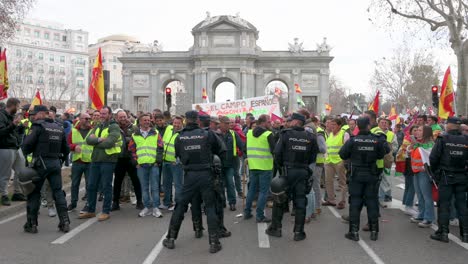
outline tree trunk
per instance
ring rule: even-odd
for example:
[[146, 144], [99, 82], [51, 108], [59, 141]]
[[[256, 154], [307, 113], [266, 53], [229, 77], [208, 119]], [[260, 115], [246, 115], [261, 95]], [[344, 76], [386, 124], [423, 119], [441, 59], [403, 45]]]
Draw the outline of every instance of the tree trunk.
[[457, 86], [458, 88], [456, 94], [456, 115], [462, 115], [466, 116], [468, 107], [467, 88], [467, 80], [466, 75], [467, 73], [465, 64], [466, 56], [464, 50], [464, 45], [461, 45], [460, 52], [457, 53], [458, 75]]

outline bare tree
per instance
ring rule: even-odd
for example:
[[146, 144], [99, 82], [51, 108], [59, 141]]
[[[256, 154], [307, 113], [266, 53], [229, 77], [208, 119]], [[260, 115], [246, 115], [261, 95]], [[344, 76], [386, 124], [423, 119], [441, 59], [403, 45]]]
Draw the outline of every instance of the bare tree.
[[15, 34], [18, 25], [21, 21], [27, 12], [32, 6], [35, 0], [1, 0], [0, 3], [0, 44], [4, 42]]
[[341, 81], [335, 76], [331, 75], [329, 79], [329, 83], [330, 95], [329, 93], [330, 102], [329, 102], [332, 107], [332, 114], [339, 114], [347, 112], [346, 102], [347, 94], [346, 96], [346, 91]]
[[468, 15], [468, 3], [464, 0], [373, 0], [369, 10], [376, 13], [387, 13], [391, 24], [394, 18], [392, 15], [397, 15], [398, 17], [424, 24], [429, 25], [431, 31], [444, 34], [457, 58], [458, 69], [457, 111], [462, 114], [466, 114], [468, 109], [467, 86], [464, 49], [468, 23], [467, 19]]

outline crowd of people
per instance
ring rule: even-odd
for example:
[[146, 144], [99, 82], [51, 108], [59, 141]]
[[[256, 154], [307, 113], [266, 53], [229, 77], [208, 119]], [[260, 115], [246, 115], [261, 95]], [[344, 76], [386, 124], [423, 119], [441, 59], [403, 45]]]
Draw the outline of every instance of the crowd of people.
[[[37, 214], [41, 196], [51, 216], [60, 215], [60, 231], [69, 232], [69, 221], [67, 213], [77, 209], [81, 177], [85, 178], [86, 193], [82, 198], [86, 202], [79, 215], [80, 219], [98, 217], [99, 222], [109, 219], [112, 211], [120, 210], [126, 192], [122, 185], [132, 186], [139, 217], [152, 216], [159, 218], [166, 213], [174, 211], [164, 247], [173, 248], [183, 216], [190, 204], [196, 237], [203, 236], [202, 210], [207, 216], [211, 253], [222, 250], [218, 238], [231, 236], [223, 223], [223, 209], [238, 211], [238, 199], [246, 199], [243, 217], [247, 220], [254, 216], [257, 222], [270, 223], [266, 234], [281, 237], [281, 221], [284, 211], [295, 215], [294, 240], [305, 239], [304, 224], [320, 216], [323, 206], [333, 206], [342, 211], [349, 205], [350, 214], [342, 217], [350, 223], [350, 231], [345, 237], [358, 241], [359, 221], [356, 217], [363, 204], [367, 205], [369, 221], [362, 229], [372, 233], [371, 238], [377, 240], [379, 208], [386, 208], [392, 200], [392, 176], [402, 174], [405, 180], [403, 203], [411, 221], [423, 229], [429, 227], [437, 220], [432, 186], [440, 186], [440, 198], [438, 214], [439, 230], [432, 238], [444, 241], [449, 224], [459, 225], [463, 243], [468, 241], [467, 193], [468, 189], [467, 160], [468, 119], [450, 118], [443, 126], [435, 116], [417, 115], [397, 123], [370, 111], [365, 111], [359, 119], [336, 116], [316, 117], [303, 108], [281, 119], [271, 120], [267, 114], [256, 117], [249, 113], [243, 118], [215, 117], [189, 110], [184, 116], [173, 116], [156, 108], [152, 113], [133, 113], [121, 109], [113, 110], [106, 106], [99, 110], [90, 110], [75, 115], [64, 113], [58, 117], [55, 107], [33, 106], [26, 105], [20, 108], [18, 99], [10, 98], [0, 113], [0, 158], [6, 166], [0, 166], [0, 188], [3, 206], [11, 205], [7, 187], [12, 175], [13, 183], [12, 201], [28, 201], [27, 222], [24, 227], [26, 232], [37, 233]], [[445, 166], [443, 141], [464, 134], [458, 145], [464, 146], [459, 159], [448, 160], [464, 168], [458, 174]], [[25, 165], [35, 168], [42, 179], [27, 197], [23, 194], [18, 174]], [[67, 207], [63, 193], [59, 167], [71, 165], [71, 198]], [[361, 150], [381, 153], [367, 156], [365, 161], [353, 156], [353, 146], [359, 146]], [[361, 175], [375, 175], [371, 185], [355, 184], [365, 182], [367, 178], [356, 179]], [[431, 169], [423, 162], [424, 150], [430, 155]], [[379, 152], [361, 142], [379, 142]], [[248, 191], [244, 193], [242, 175], [248, 175]], [[266, 206], [273, 207], [271, 219], [265, 212]], [[101, 213], [97, 215], [97, 203], [103, 200]], [[213, 166], [213, 154], [220, 162]], [[289, 201], [293, 201], [293, 208], [289, 209]], [[374, 195], [376, 204], [369, 202]]]

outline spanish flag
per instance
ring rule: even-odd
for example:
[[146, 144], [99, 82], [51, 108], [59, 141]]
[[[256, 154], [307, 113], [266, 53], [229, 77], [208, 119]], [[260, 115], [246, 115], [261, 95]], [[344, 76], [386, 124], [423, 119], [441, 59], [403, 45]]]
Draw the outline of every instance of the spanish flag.
[[8, 96], [7, 91], [9, 87], [8, 78], [7, 68], [6, 49], [2, 49], [4, 50], [2, 52], [0, 48], [0, 100], [6, 99]]
[[443, 119], [447, 119], [447, 118], [455, 115], [454, 106], [454, 100], [455, 102], [453, 86], [451, 75], [450, 68], [449, 66], [446, 71], [442, 85], [441, 90], [439, 101], [439, 105], [438, 109], [439, 113], [439, 118]]
[[88, 91], [91, 103], [91, 108], [99, 110], [104, 106], [105, 99], [104, 101], [104, 83], [103, 68], [102, 63], [101, 48], [99, 48], [98, 53], [96, 57], [95, 63], [92, 70], [92, 79]]
[[397, 114], [395, 105], [392, 105], [391, 108], [388, 118], [390, 120], [397, 120], [398, 118], [398, 114]]
[[380, 91], [377, 91], [377, 94], [376, 94], [374, 99], [372, 103], [369, 105], [368, 110], [373, 110], [377, 115], [379, 112], [379, 101]]
[[299, 84], [295, 83], [294, 85], [295, 89], [295, 91], [297, 94], [301, 94], [302, 92], [301, 88], [300, 88]]
[[207, 103], [209, 103], [209, 99], [208, 97], [206, 88], [202, 88], [202, 99]]
[[32, 100], [30, 105], [30, 109], [31, 111], [34, 107], [34, 106], [38, 105], [42, 105], [42, 101], [41, 96], [39, 90], [37, 90], [35, 96]]
[[332, 106], [330, 104], [326, 103], [325, 106], [325, 111], [330, 112], [332, 111]]

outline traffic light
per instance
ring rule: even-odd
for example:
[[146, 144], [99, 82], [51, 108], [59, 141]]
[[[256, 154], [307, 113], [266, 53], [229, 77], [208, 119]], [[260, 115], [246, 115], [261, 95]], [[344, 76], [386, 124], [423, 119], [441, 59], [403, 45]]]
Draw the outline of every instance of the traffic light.
[[171, 88], [167, 87], [165, 90], [166, 98], [166, 104], [169, 111], [172, 104], [172, 101]]
[[432, 102], [434, 107], [437, 108], [438, 108], [439, 101], [438, 90], [438, 86], [432, 86], [431, 90], [432, 92]]

